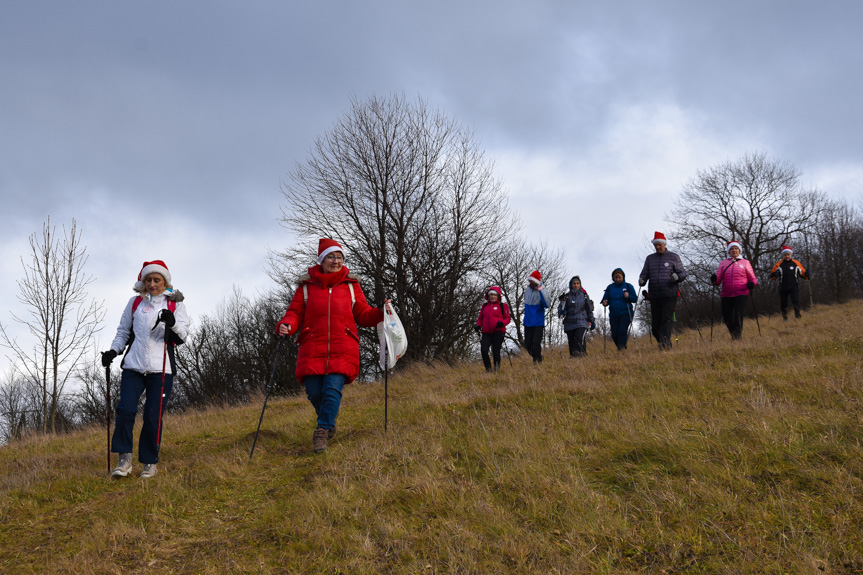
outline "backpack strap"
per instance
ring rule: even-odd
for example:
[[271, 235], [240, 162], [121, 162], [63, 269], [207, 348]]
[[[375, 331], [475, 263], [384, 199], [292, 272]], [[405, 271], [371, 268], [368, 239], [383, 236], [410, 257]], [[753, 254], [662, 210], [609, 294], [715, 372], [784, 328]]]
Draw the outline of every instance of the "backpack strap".
[[[143, 300], [142, 296], [138, 295], [134, 300], [132, 306], [132, 316], [134, 321], [134, 314], [137, 309], [142, 301]], [[168, 310], [172, 312], [172, 313], [176, 311], [177, 304], [178, 303], [174, 300], [169, 299], [167, 305]]]
[[[348, 282], [347, 281], [351, 296], [351, 309], [353, 309], [356, 301], [355, 294], [353, 286], [353, 282]], [[308, 291], [307, 284], [303, 282], [302, 286], [304, 298], [304, 303], [307, 303], [308, 299]]]

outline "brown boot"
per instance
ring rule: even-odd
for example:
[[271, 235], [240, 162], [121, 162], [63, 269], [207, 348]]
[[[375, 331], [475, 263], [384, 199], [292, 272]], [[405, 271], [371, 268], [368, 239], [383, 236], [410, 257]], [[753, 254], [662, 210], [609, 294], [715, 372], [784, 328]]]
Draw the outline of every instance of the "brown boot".
[[327, 449], [327, 440], [328, 430], [324, 428], [317, 428], [314, 433], [313, 438], [313, 446], [314, 452], [318, 453], [323, 451]]
[[333, 429], [328, 430], [327, 437], [329, 439], [331, 439], [335, 437], [336, 433], [336, 427], [334, 423]]

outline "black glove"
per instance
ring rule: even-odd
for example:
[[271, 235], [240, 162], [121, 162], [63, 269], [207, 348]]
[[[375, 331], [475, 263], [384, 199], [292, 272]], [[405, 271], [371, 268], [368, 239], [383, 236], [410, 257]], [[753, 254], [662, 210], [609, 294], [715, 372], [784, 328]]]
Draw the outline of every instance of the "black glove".
[[778, 278], [780, 274], [779, 270], [772, 272], [769, 277], [772, 278]]
[[639, 287], [643, 287], [647, 283], [645, 279], [639, 278], [638, 283]]
[[716, 275], [715, 273], [711, 275], [710, 280], [713, 285], [717, 285], [718, 281], [717, 273]]
[[101, 353], [101, 362], [103, 367], [109, 367], [114, 359], [119, 354], [113, 350], [109, 350]]
[[748, 287], [746, 288], [750, 290], [754, 289], [755, 285], [755, 283], [751, 281], [748, 281], [746, 285]]
[[502, 321], [498, 321], [496, 325], [496, 328], [501, 329], [499, 328], [504, 328], [504, 324]]
[[595, 322], [591, 321], [593, 322], [590, 322], [590, 329], [591, 331], [595, 330], [596, 326], [595, 327]]
[[477, 334], [480, 334], [481, 332], [481, 327], [480, 325], [476, 325], [475, 324], [474, 329]]
[[166, 327], [171, 328], [176, 324], [176, 320], [174, 314], [170, 310], [166, 309], [162, 309], [159, 313], [158, 319], [164, 323]]

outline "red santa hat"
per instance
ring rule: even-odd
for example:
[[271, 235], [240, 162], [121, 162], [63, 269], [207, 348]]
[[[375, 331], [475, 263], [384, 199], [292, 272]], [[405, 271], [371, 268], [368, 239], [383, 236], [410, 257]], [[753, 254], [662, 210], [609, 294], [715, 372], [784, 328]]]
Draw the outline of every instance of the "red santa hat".
[[149, 262], [144, 262], [142, 268], [139, 273], [133, 289], [136, 291], [140, 291], [144, 290], [144, 286], [143, 279], [147, 276], [153, 273], [158, 273], [163, 276], [167, 287], [171, 287], [171, 275], [165, 263], [160, 260], [154, 260]]
[[539, 271], [538, 270], [534, 270], [528, 277], [528, 281], [534, 284], [539, 285], [541, 282], [541, 275]]
[[781, 249], [781, 255], [783, 255], [786, 253], [793, 253], [793, 251], [791, 247], [786, 245], [783, 245]]
[[317, 263], [321, 264], [326, 256], [331, 253], [336, 251], [344, 253], [342, 246], [334, 240], [326, 238], [319, 239]]
[[655, 231], [654, 239], [652, 240], [652, 244], [656, 245], [657, 243], [667, 244], [667, 242], [666, 238], [664, 234], [658, 231]]
[[732, 247], [737, 247], [742, 253], [742, 248], [740, 243], [735, 240], [734, 240], [727, 242], [726, 253], [729, 254]]

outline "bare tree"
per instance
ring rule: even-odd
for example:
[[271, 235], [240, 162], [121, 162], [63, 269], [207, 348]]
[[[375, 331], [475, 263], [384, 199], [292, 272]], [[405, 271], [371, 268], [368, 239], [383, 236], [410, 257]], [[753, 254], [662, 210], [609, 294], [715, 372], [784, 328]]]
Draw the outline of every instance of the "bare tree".
[[86, 288], [94, 279], [83, 272], [88, 258], [74, 219], [68, 234], [64, 226], [62, 236], [58, 236], [49, 219], [43, 226], [41, 238], [34, 233], [30, 236], [31, 258], [29, 265], [21, 258], [25, 278], [18, 281], [19, 301], [29, 309], [30, 319], [23, 319], [13, 315], [15, 321], [27, 327], [35, 343], [30, 351], [9, 334], [5, 326], [0, 323], [0, 345], [11, 349], [11, 357], [20, 373], [29, 380], [37, 384], [41, 390], [42, 432], [56, 431], [58, 410], [66, 383], [100, 326], [104, 313], [102, 304], [88, 298]]
[[768, 158], [764, 153], [750, 153], [737, 160], [726, 162], [699, 172], [683, 189], [668, 220], [675, 226], [672, 235], [678, 244], [692, 276], [706, 279], [725, 256], [724, 247], [729, 240], [736, 240], [741, 243], [742, 253], [752, 264], [760, 279], [765, 279], [774, 253], [778, 253], [780, 246], [794, 236], [814, 227], [824, 204], [823, 195], [819, 191], [802, 189], [799, 182], [800, 172], [791, 164]]
[[[320, 237], [332, 237], [345, 246], [349, 269], [371, 283], [366, 299], [379, 305], [386, 296], [394, 298], [411, 342], [407, 359], [458, 359], [465, 356], [472, 333], [470, 316], [475, 308], [481, 284], [479, 274], [508, 233], [511, 219], [500, 183], [493, 177], [493, 167], [476, 144], [473, 134], [424, 102], [408, 103], [403, 96], [352, 101], [351, 111], [340, 117], [328, 133], [318, 138], [306, 163], [298, 165], [282, 188], [286, 202], [283, 208], [282, 224], [307, 242], [273, 256], [274, 278], [283, 283], [292, 282], [315, 252], [314, 242]], [[369, 352], [375, 344], [365, 335], [363, 349]]]
[[[821, 299], [826, 302], [844, 301], [851, 297], [858, 297], [861, 293], [861, 268], [863, 258], [863, 222], [855, 209], [844, 201], [825, 201], [825, 207], [813, 232], [794, 240], [794, 244], [804, 249], [796, 249], [798, 259], [802, 255], [805, 259], [804, 267], [810, 272], [816, 269]], [[809, 251], [809, 236], [813, 237], [815, 248], [814, 252]]]

